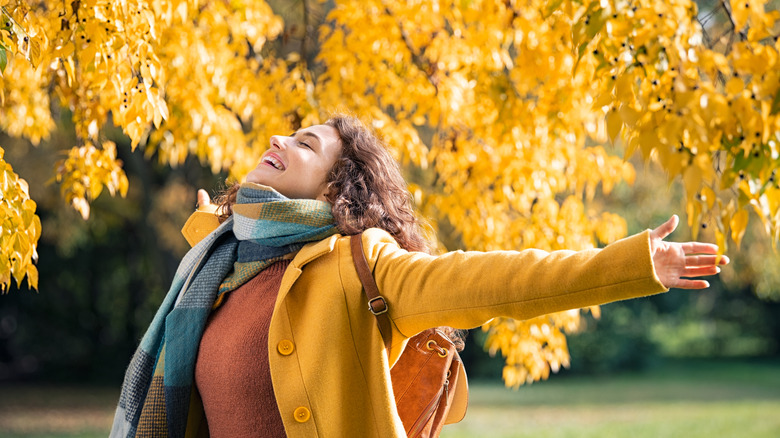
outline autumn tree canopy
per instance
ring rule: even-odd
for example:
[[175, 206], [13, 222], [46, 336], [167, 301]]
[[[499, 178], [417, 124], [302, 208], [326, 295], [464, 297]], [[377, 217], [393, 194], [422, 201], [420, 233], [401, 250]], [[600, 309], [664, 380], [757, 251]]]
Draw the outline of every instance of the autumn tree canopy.
[[[239, 180], [253, 167], [271, 135], [324, 121], [331, 111], [349, 110], [369, 120], [405, 168], [418, 209], [437, 227], [451, 229], [462, 247], [480, 250], [505, 248], [584, 249], [611, 242], [627, 235], [625, 220], [592, 207], [594, 197], [634, 178], [634, 168], [614, 151], [656, 162], [685, 187], [687, 219], [693, 231], [710, 225], [722, 248], [729, 238], [739, 246], [750, 217], [762, 223], [771, 241], [780, 240], [780, 188], [776, 176], [780, 137], [780, 48], [777, 3], [761, 0], [695, 2], [688, 0], [540, 0], [425, 1], [351, 0], [290, 2], [177, 0], [71, 1], [0, 0], [0, 130], [36, 144], [47, 139], [62, 113], [72, 120], [78, 141], [52, 171], [66, 202], [87, 218], [91, 201], [104, 191], [123, 196], [129, 186], [114, 145], [103, 133], [108, 125], [120, 126], [134, 148], [142, 147], [148, 157], [176, 167], [191, 155]], [[526, 321], [495, 320], [488, 324], [487, 348], [506, 355], [505, 382], [514, 386], [537, 380], [568, 364], [565, 335], [579, 327], [581, 311], [570, 311]], [[0, 151], [0, 288], [6, 289], [12, 278], [36, 288], [35, 249], [40, 230], [34, 203]]]

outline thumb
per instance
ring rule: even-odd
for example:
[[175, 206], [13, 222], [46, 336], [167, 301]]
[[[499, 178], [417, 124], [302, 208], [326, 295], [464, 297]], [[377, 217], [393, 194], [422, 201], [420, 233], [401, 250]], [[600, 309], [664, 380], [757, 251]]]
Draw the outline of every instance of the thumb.
[[677, 215], [672, 215], [672, 217], [664, 223], [651, 231], [651, 237], [662, 239], [666, 238], [670, 234], [675, 230], [679, 223], [679, 219]]
[[197, 193], [197, 205], [200, 207], [206, 206], [210, 204], [211, 202], [210, 198], [207, 192], [203, 189], [199, 189]]

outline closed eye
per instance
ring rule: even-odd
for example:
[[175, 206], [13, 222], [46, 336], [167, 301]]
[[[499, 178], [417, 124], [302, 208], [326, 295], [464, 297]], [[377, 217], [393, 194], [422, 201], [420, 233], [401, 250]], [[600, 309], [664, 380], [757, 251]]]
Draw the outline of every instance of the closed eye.
[[[321, 140], [316, 134], [309, 132], [304, 132], [300, 133], [295, 131], [291, 136], [296, 141], [299, 146], [305, 147], [313, 151], [315, 151], [314, 147], [321, 145]], [[299, 141], [297, 137], [300, 135], [301, 138], [305, 137], [309, 137], [313, 138], [315, 142], [314, 145], [316, 146], [311, 146], [310, 144], [300, 140]]]

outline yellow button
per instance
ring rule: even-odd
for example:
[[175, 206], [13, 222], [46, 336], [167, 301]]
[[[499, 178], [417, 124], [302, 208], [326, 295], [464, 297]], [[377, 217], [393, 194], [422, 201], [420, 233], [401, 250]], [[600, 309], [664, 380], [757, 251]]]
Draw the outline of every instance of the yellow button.
[[286, 356], [292, 354], [294, 350], [294, 343], [291, 341], [286, 339], [279, 342], [277, 348], [279, 353], [282, 355]]
[[294, 414], [295, 420], [298, 422], [303, 423], [309, 420], [311, 414], [308, 408], [304, 407], [299, 407], [295, 409]]

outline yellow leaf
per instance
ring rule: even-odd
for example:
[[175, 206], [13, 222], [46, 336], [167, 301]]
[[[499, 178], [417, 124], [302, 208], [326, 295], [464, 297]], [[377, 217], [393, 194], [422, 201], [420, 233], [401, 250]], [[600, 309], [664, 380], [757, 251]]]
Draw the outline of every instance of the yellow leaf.
[[716, 259], [716, 265], [720, 263], [720, 260], [723, 254], [727, 247], [726, 236], [724, 232], [720, 230], [715, 230], [716, 244], [718, 247], [718, 253]]
[[730, 221], [731, 236], [733, 241], [737, 244], [738, 248], [745, 233], [748, 222], [748, 211], [741, 208], [737, 213], [733, 215]]
[[708, 186], [703, 186], [701, 192], [701, 196], [702, 200], [707, 204], [708, 209], [712, 209], [714, 205], [716, 198], [715, 192]]
[[696, 240], [698, 235], [699, 229], [701, 222], [701, 206], [699, 202], [692, 201], [688, 201], [686, 204], [686, 215], [688, 220], [688, 224], [691, 230], [693, 240]]
[[614, 145], [616, 138], [620, 132], [623, 123], [619, 113], [613, 109], [609, 111], [606, 117], [607, 128], [608, 136]]
[[632, 83], [633, 77], [627, 74], [623, 74], [618, 77], [615, 87], [616, 97], [619, 101], [626, 102], [633, 101], [634, 98], [633, 85]]
[[745, 88], [743, 80], [739, 77], [732, 77], [727, 83], [725, 88], [727, 93], [731, 95], [737, 95], [741, 93]]
[[621, 105], [619, 112], [624, 123], [630, 128], [634, 127], [641, 116], [640, 112], [639, 112], [634, 109], [629, 105]]
[[697, 166], [690, 166], [685, 169], [683, 177], [684, 184], [688, 198], [692, 198], [698, 192], [701, 185], [702, 179], [702, 169]]
[[628, 160], [636, 151], [640, 145], [640, 140], [639, 136], [634, 135], [629, 139], [624, 156], [624, 160]]
[[27, 277], [28, 287], [34, 289], [38, 290], [38, 277], [39, 279], [38, 270], [34, 264], [27, 265], [27, 269], [26, 273]]
[[649, 159], [652, 150], [658, 148], [660, 145], [660, 141], [657, 134], [655, 130], [651, 129], [648, 129], [640, 133], [638, 142], [641, 149], [642, 155], [645, 160]]
[[594, 110], [598, 110], [604, 107], [610, 105], [614, 101], [614, 97], [609, 93], [601, 93], [595, 101], [592, 107]]
[[730, 0], [731, 14], [734, 21], [735, 27], [735, 31], [738, 32], [744, 28], [747, 23], [748, 18], [750, 11], [749, 3], [746, 3], [750, 0]]

